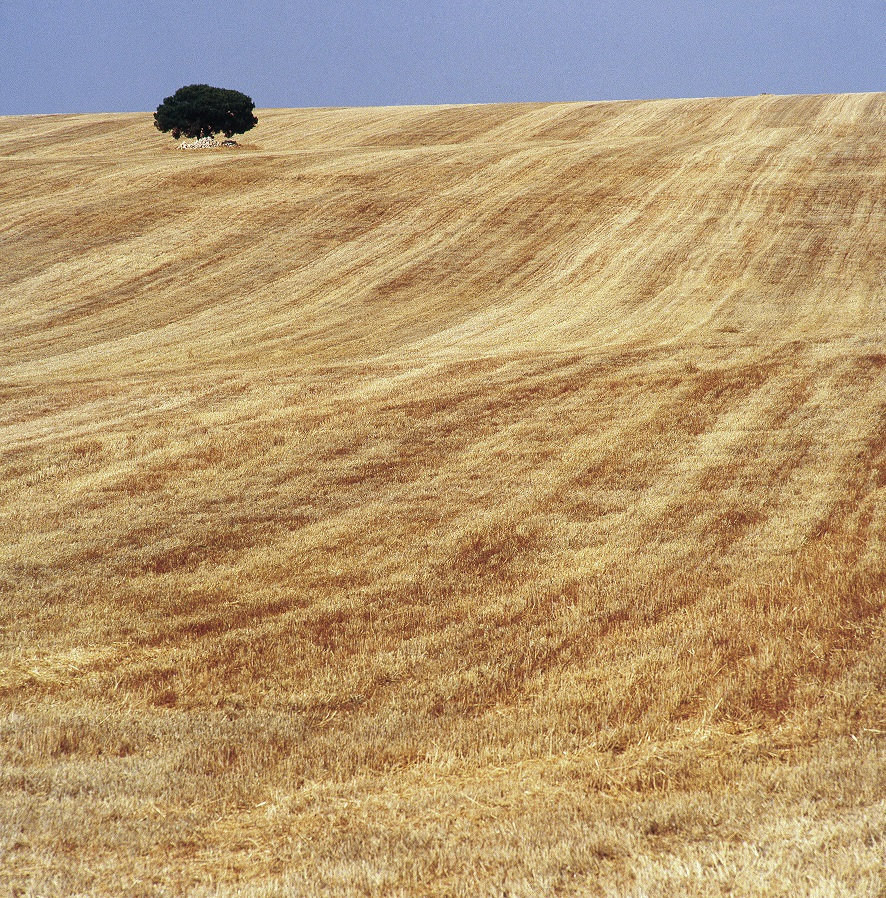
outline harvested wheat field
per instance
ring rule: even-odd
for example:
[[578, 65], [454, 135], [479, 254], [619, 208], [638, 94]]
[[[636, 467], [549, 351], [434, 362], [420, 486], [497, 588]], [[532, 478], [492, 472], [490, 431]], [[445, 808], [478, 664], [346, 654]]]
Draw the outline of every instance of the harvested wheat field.
[[874, 896], [886, 891], [886, 94], [610, 103], [265, 111], [237, 149], [181, 151], [142, 114], [0, 118], [0, 894], [38, 896]]

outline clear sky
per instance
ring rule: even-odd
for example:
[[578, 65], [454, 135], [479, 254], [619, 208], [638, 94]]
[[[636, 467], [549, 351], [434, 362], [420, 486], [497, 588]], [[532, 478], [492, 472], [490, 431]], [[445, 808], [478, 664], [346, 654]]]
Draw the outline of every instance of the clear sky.
[[150, 111], [182, 84], [205, 83], [247, 92], [259, 107], [422, 104], [510, 101], [577, 100], [880, 91], [886, 88], [886, 0], [563, 0], [227, 0], [0, 0], [0, 114], [79, 112]]

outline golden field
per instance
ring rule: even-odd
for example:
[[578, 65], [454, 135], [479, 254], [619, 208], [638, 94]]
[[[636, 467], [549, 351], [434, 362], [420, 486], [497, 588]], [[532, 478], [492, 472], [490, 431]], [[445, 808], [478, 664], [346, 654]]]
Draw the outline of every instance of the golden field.
[[0, 117], [0, 894], [38, 896], [866, 896], [886, 893], [886, 94], [614, 103], [264, 111], [236, 150], [180, 151], [144, 114]]

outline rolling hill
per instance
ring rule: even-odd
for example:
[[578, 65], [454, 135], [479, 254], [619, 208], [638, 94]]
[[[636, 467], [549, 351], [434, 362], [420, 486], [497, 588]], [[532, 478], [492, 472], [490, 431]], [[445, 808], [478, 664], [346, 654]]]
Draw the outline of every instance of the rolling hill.
[[0, 117], [0, 887], [24, 895], [881, 895], [886, 886], [886, 94], [592, 103], [265, 111], [237, 149], [181, 151], [142, 114]]

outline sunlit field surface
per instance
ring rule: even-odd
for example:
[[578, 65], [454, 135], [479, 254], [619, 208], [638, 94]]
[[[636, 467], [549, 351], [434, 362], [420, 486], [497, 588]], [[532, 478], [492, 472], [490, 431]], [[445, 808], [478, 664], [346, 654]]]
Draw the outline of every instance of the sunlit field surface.
[[182, 151], [143, 114], [0, 118], [0, 895], [107, 896], [876, 896], [886, 889], [886, 94], [617, 103], [334, 110], [266, 110], [238, 149]]

